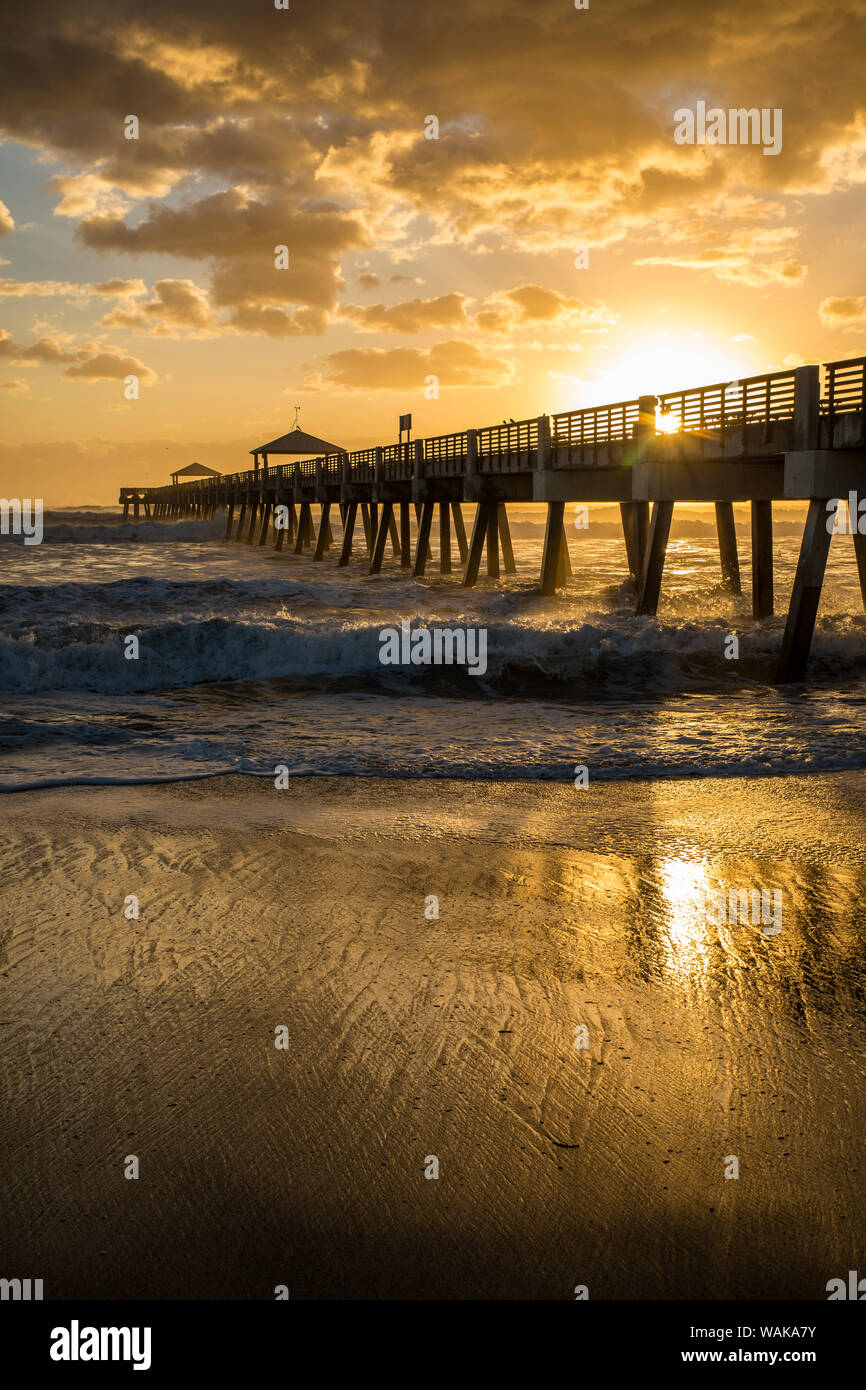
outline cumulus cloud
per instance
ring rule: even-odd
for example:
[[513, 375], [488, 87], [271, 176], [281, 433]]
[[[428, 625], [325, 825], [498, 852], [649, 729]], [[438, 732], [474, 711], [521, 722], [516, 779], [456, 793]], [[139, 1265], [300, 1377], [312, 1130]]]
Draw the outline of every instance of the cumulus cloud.
[[124, 327], [134, 332], [159, 336], [174, 336], [178, 329], [201, 331], [213, 328], [214, 316], [206, 294], [191, 280], [164, 279], [154, 282], [152, 298], [127, 309], [118, 306], [102, 319], [103, 327]]
[[[174, 209], [151, 204], [148, 216], [133, 227], [120, 217], [100, 216], [85, 219], [78, 228], [78, 237], [88, 249], [166, 255], [207, 261], [211, 264], [210, 302], [213, 307], [237, 310], [230, 322], [277, 336], [306, 331], [304, 323], [312, 323], [318, 332], [322, 316], [264, 314], [260, 311], [276, 306], [323, 310], [334, 309], [341, 284], [340, 263], [343, 253], [366, 244], [370, 238], [358, 214], [323, 205], [302, 211], [281, 194], [261, 200], [240, 189], [221, 191]], [[166, 322], [168, 317], [156, 302], [150, 314], [137, 315], [129, 326], [141, 327], [149, 318]], [[277, 247], [288, 249], [288, 268], [279, 268]], [[161, 283], [179, 285], [180, 280]]]
[[[196, 173], [304, 199], [325, 185], [355, 197], [387, 229], [397, 198], [432, 217], [454, 237], [505, 234], [529, 246], [573, 236], [576, 208], [601, 239], [621, 232], [623, 186], [639, 219], [663, 205], [691, 206], [697, 181], [731, 190], [746, 184], [761, 192], [826, 188], [837, 180], [841, 154], [855, 138], [862, 104], [858, 64], [839, 62], [839, 32], [814, 5], [781, 14], [774, 0], [754, 0], [747, 24], [731, 27], [723, 0], [708, 0], [696, 30], [691, 0], [630, 8], [626, 49], [620, 11], [602, 6], [589, 22], [559, 0], [482, 0], [407, 9], [402, 0], [368, 0], [361, 25], [353, 0], [306, 10], [298, 39], [285, 45], [286, 15], [265, 6], [251, 13], [227, 2], [153, 0], [133, 16], [103, 0], [80, 7], [54, 7], [50, 23], [35, 25], [19, 14], [6, 19], [7, 76], [0, 94], [0, 120], [12, 136], [80, 162], [79, 171], [61, 174], [55, 184], [68, 215], [104, 212], [106, 196], [158, 196]], [[785, 149], [773, 160], [737, 147], [701, 151], [673, 148], [673, 111], [693, 96], [696, 69], [706, 75], [702, 95], [725, 106], [768, 104], [785, 108]], [[125, 112], [141, 113], [143, 139], [124, 142], [120, 125]], [[423, 112], [439, 111], [440, 139], [424, 139]]]
[[409, 348], [352, 348], [315, 359], [312, 374], [304, 385], [308, 388], [338, 387], [348, 390], [422, 390], [428, 375], [436, 375], [441, 387], [493, 387], [508, 384], [515, 376], [514, 364], [506, 359], [492, 356], [472, 344], [451, 339], [427, 349]]
[[0, 236], [7, 234], [14, 229], [15, 224], [11, 213], [7, 205], [0, 199]]
[[[58, 214], [75, 220], [84, 249], [105, 254], [122, 273], [126, 256], [173, 257], [145, 304], [123, 305], [107, 317], [112, 328], [158, 336], [250, 331], [280, 338], [323, 332], [343, 293], [343, 262], [351, 253], [376, 248], [378, 275], [362, 265], [358, 282], [365, 292], [387, 280], [388, 263], [423, 265], [426, 282], [443, 289], [435, 254], [500, 253], [504, 286], [475, 303], [447, 292], [397, 305], [344, 305], [341, 319], [362, 332], [403, 333], [446, 330], [500, 337], [526, 329], [586, 330], [596, 309], [537, 286], [521, 300], [504, 287], [522, 274], [508, 258], [630, 244], [632, 265], [667, 269], [755, 289], [797, 287], [807, 274], [795, 242], [799, 197], [862, 185], [866, 173], [861, 64], [840, 58], [840, 27], [850, 21], [805, 4], [780, 10], [777, 0], [752, 0], [747, 21], [733, 26], [724, 0], [706, 0], [696, 27], [693, 0], [628, 7], [598, 5], [590, 21], [562, 0], [443, 0], [435, 6], [407, 6], [404, 0], [367, 0], [361, 23], [355, 0], [305, 7], [303, 16], [221, 0], [153, 0], [133, 8], [99, 0], [72, 7], [52, 0], [39, 24], [21, 7], [8, 7], [0, 23], [7, 70], [0, 92], [0, 127], [63, 166], [49, 181]], [[673, 112], [699, 96], [725, 107], [765, 105], [784, 108], [783, 153], [769, 160], [753, 147], [678, 147], [673, 140]], [[141, 139], [123, 139], [125, 114], [141, 116]], [[289, 246], [290, 269], [275, 270], [273, 247]], [[425, 139], [424, 117], [438, 112], [439, 139]], [[204, 265], [201, 287], [188, 280], [190, 260]], [[418, 276], [394, 274], [391, 283], [421, 282]], [[0, 204], [0, 235], [13, 224]]]
[[821, 321], [827, 328], [859, 329], [866, 326], [866, 296], [850, 296], [848, 297], [828, 297], [821, 301], [818, 312]]
[[156, 375], [151, 369], [134, 357], [112, 350], [106, 350], [82, 358], [82, 360], [64, 367], [61, 375], [68, 379], [82, 379], [87, 381], [112, 380], [122, 380], [133, 373], [144, 383], [151, 383], [156, 379]]
[[587, 329], [608, 326], [616, 322], [616, 316], [603, 304], [589, 304], [582, 300], [536, 284], [526, 284], [490, 297], [477, 316], [480, 326], [491, 332], [512, 332], [515, 328], [544, 326], [558, 328]]
[[65, 338], [44, 336], [29, 345], [16, 342], [6, 330], [0, 330], [0, 357], [14, 362], [37, 364], [63, 364], [62, 376], [68, 379], [80, 378], [85, 380], [120, 379], [135, 373], [144, 384], [156, 381], [156, 373], [146, 365], [117, 347], [90, 342], [76, 344]]
[[341, 317], [348, 319], [367, 331], [408, 333], [413, 334], [433, 328], [463, 326], [468, 322], [464, 307], [467, 298], [457, 292], [428, 299], [417, 299], [388, 306], [380, 304], [370, 306], [344, 305], [340, 309]]

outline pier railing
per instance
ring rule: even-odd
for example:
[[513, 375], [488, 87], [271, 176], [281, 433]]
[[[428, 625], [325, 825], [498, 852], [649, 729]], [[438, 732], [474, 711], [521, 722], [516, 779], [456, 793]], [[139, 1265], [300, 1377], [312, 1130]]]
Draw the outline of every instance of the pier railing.
[[[524, 472], [537, 466], [541, 416], [401, 443], [267, 466], [261, 474], [251, 470], [221, 476], [217, 485], [231, 489], [278, 479], [289, 488], [297, 477], [304, 485], [319, 480], [332, 487], [347, 478], [352, 483], [375, 483], [379, 459], [383, 481], [410, 481], [415, 475], [415, 458], [419, 443], [426, 474], [431, 477], [463, 476], [468, 470], [471, 451], [478, 473]], [[780, 439], [774, 427], [794, 420], [796, 371], [791, 369], [666, 393], [648, 399], [657, 402], [662, 433], [681, 432], [716, 440], [723, 449], [734, 432], [745, 453], [747, 440], [772, 447]], [[553, 466], [603, 466], [622, 461], [622, 445], [636, 438], [640, 421], [640, 401], [632, 400], [556, 413], [550, 417], [550, 443]], [[866, 448], [866, 356], [824, 364], [819, 404], [824, 439], [831, 448], [843, 417], [860, 413], [859, 443]], [[154, 498], [176, 493], [178, 486], [193, 499], [214, 487], [211, 478], [138, 491]], [[845, 445], [858, 443], [856, 422], [846, 424], [841, 437]], [[474, 433], [474, 448], [470, 451], [470, 435]]]
[[821, 399], [821, 412], [827, 419], [828, 444], [832, 449], [838, 418], [843, 415], [858, 412], [861, 416], [860, 442], [866, 445], [866, 356], [824, 364], [824, 387]]
[[582, 466], [586, 464], [590, 455], [594, 467], [598, 464], [600, 447], [632, 439], [639, 420], [639, 401], [635, 400], [559, 413], [552, 416], [551, 444], [570, 465], [576, 461]]
[[464, 431], [431, 437], [424, 440], [424, 453], [425, 465], [428, 475], [436, 477], [460, 476], [465, 472], [468, 449], [468, 433]]
[[480, 473], [524, 471], [534, 466], [537, 454], [539, 435], [538, 416], [525, 420], [504, 422], [499, 425], [491, 426], [477, 430], [478, 467]]
[[763, 426], [763, 442], [770, 443], [772, 427], [775, 423], [794, 419], [795, 369], [663, 394], [657, 398], [662, 416], [673, 417], [678, 429], [689, 433], [714, 435], [723, 446], [728, 431], [746, 426]]

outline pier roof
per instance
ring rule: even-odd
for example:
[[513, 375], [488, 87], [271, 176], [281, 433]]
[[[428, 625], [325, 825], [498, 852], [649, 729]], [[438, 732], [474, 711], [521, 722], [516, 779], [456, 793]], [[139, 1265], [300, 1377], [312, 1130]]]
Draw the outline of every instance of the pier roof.
[[174, 479], [186, 477], [218, 477], [222, 476], [218, 471], [195, 462], [185, 467], [171, 472], [171, 477]]
[[344, 453], [347, 451], [340, 446], [325, 441], [302, 430], [297, 426], [289, 432], [249, 451], [252, 455], [261, 454], [295, 454], [307, 457]]

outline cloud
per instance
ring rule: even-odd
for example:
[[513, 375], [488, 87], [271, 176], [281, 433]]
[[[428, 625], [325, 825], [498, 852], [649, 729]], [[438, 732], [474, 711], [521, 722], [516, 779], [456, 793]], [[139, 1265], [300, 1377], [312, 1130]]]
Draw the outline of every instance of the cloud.
[[447, 295], [426, 299], [417, 299], [400, 303], [387, 307], [381, 303], [373, 306], [341, 305], [340, 315], [367, 331], [417, 333], [433, 328], [463, 326], [468, 322], [464, 308], [466, 297], [456, 292]]
[[201, 331], [211, 329], [214, 323], [214, 316], [206, 294], [190, 279], [162, 279], [154, 283], [152, 298], [127, 309], [117, 307], [102, 319], [103, 327], [123, 327], [137, 333], [158, 336], [177, 336], [178, 329]]
[[8, 206], [0, 199], [0, 236], [5, 235], [14, 229], [15, 223]]
[[777, 258], [757, 259], [746, 247], [722, 246], [692, 254], [676, 253], [664, 256], [646, 257], [634, 261], [636, 266], [664, 266], [710, 273], [722, 282], [743, 284], [755, 288], [777, 285], [790, 288], [800, 285], [806, 277], [807, 269], [795, 258]]
[[327, 314], [321, 309], [309, 307], [300, 309], [292, 313], [276, 307], [242, 306], [233, 311], [227, 322], [241, 332], [262, 333], [275, 338], [303, 335], [322, 335], [327, 326]]
[[80, 297], [87, 294], [87, 286], [77, 284], [69, 282], [51, 281], [39, 281], [21, 282], [8, 279], [0, 279], [0, 297], [18, 297], [35, 296], [44, 297], [61, 296], [67, 298]]
[[866, 325], [866, 296], [850, 296], [848, 297], [828, 297], [821, 301], [818, 312], [821, 321], [827, 328], [859, 329]]
[[[859, 64], [840, 60], [840, 28], [812, 5], [781, 12], [772, 0], [754, 0], [747, 25], [729, 26], [721, 0], [710, 0], [699, 32], [692, 26], [690, 0], [630, 7], [626, 45], [619, 11], [602, 5], [590, 21], [559, 0], [482, 0], [408, 9], [402, 0], [368, 0], [361, 27], [351, 0], [306, 9], [299, 33], [296, 20], [267, 6], [244, 14], [236, 5], [191, 0], [182, 8], [157, 0], [133, 13], [93, 0], [82, 8], [58, 8], [47, 26], [11, 14], [5, 21], [6, 79], [0, 94], [0, 121], [12, 136], [80, 164], [54, 180], [66, 215], [105, 210], [106, 196], [159, 196], [196, 176], [288, 194], [296, 204], [326, 188], [379, 223], [383, 239], [408, 209], [430, 218], [452, 239], [493, 235], [536, 249], [573, 238], [579, 219], [600, 245], [665, 208], [693, 206], [696, 184], [729, 191], [747, 185], [763, 197], [777, 190], [828, 189], [862, 133]], [[779, 158], [765, 159], [739, 147], [693, 150], [673, 146], [673, 110], [698, 95], [727, 107], [765, 103], [784, 108], [786, 142]], [[142, 139], [124, 142], [121, 121], [129, 111], [142, 118]], [[424, 114], [439, 115], [439, 140], [424, 139]]]
[[146, 383], [156, 381], [156, 373], [149, 367], [115, 347], [89, 342], [76, 345], [57, 337], [43, 336], [31, 345], [17, 344], [6, 330], [0, 330], [0, 358], [23, 363], [44, 364], [65, 364], [61, 375], [68, 379], [82, 378], [86, 380], [117, 379], [133, 373]]
[[[493, 339], [538, 326], [585, 330], [592, 307], [511, 298], [505, 286], [521, 276], [510, 258], [630, 244], [633, 265], [684, 270], [756, 290], [801, 285], [807, 273], [791, 234], [803, 215], [797, 198], [853, 188], [866, 180], [866, 139], [860, 66], [845, 42], [852, 19], [804, 3], [780, 9], [776, 0], [752, 0], [747, 24], [732, 25], [722, 0], [708, 0], [697, 28], [692, 0], [629, 6], [626, 30], [618, 7], [599, 5], [588, 18], [561, 0], [463, 0], [411, 7], [402, 0], [367, 0], [360, 25], [354, 0], [284, 12], [214, 0], [155, 0], [132, 8], [96, 0], [67, 7], [51, 2], [49, 23], [12, 6], [0, 21], [7, 70], [0, 92], [0, 127], [60, 166], [48, 183], [57, 214], [75, 220], [83, 248], [105, 254], [122, 274], [125, 256], [167, 256], [166, 282], [183, 283], [193, 261], [205, 264], [200, 302], [169, 305], [157, 293], [111, 326], [154, 335], [254, 332], [281, 338], [322, 331], [343, 292], [343, 262], [351, 252], [376, 246], [378, 275], [360, 268], [365, 292], [388, 280], [388, 262], [424, 265], [426, 282], [447, 290], [456, 257], [495, 252], [502, 289], [485, 276], [483, 298], [433, 316], [447, 293], [397, 306], [347, 306], [343, 316], [363, 332], [477, 331]], [[784, 151], [772, 160], [747, 147], [678, 147], [673, 140], [673, 111], [700, 97], [724, 107], [767, 105], [784, 109]], [[142, 138], [124, 140], [123, 119], [137, 112]], [[292, 268], [275, 271], [273, 246], [287, 244]], [[439, 140], [425, 139], [425, 114], [438, 114]]]
[[425, 350], [416, 348], [353, 348], [316, 358], [312, 365], [314, 372], [305, 384], [308, 389], [335, 387], [350, 390], [422, 390], [428, 375], [438, 376], [440, 388], [459, 387], [493, 387], [507, 384], [515, 378], [514, 364], [506, 359], [494, 357], [471, 344], [450, 339]]
[[96, 284], [53, 281], [16, 281], [9, 279], [0, 279], [0, 297], [62, 297], [72, 299], [88, 298], [93, 295], [118, 298], [132, 297], [146, 292], [146, 287], [143, 281], [139, 279], [133, 280], [117, 278]]
[[146, 286], [143, 280], [114, 277], [105, 281], [94, 283], [89, 286], [90, 293], [111, 298], [124, 298], [135, 297], [146, 293]]
[[23, 378], [11, 378], [4, 381], [0, 382], [0, 390], [15, 394], [26, 393], [29, 389], [28, 383]]
[[156, 373], [135, 358], [110, 349], [87, 357], [77, 363], [64, 367], [61, 375], [67, 379], [82, 379], [87, 381], [110, 380], [123, 380], [129, 375], [135, 374], [142, 383], [149, 384], [156, 380]]
[[[76, 231], [80, 242], [90, 250], [171, 255], [211, 261], [214, 265], [214, 289], [217, 302], [232, 304], [255, 301], [316, 303], [324, 307], [334, 302], [338, 276], [338, 258], [345, 252], [368, 243], [369, 237], [358, 214], [327, 209], [302, 211], [281, 195], [263, 201], [238, 188], [214, 193], [177, 209], [151, 204], [147, 218], [131, 227], [122, 218], [103, 216], [85, 219]], [[288, 246], [290, 266], [284, 270], [275, 268], [275, 247]]]

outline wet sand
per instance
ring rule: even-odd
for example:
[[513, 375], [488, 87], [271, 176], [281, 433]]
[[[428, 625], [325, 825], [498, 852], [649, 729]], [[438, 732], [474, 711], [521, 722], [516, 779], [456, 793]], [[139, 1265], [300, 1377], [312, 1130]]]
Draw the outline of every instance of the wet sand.
[[[826, 1298], [826, 1281], [864, 1264], [866, 917], [862, 903], [866, 776], [833, 776], [570, 786], [296, 779], [282, 792], [268, 781], [231, 777], [186, 784], [25, 792], [0, 802], [0, 978], [2, 982], [2, 1274], [44, 1278], [46, 1298], [271, 1298], [280, 1283], [296, 1298], [572, 1298], [579, 1283], [595, 1298]], [[689, 908], [696, 895], [716, 885], [782, 889], [783, 931], [773, 937], [751, 923], [710, 926]], [[140, 920], [124, 919], [126, 895], [140, 897]], [[139, 1157], [139, 1180], [123, 1178], [128, 1154]], [[440, 1178], [425, 1179], [427, 1156], [438, 1157]], [[274, 1048], [276, 1026], [288, 1028], [288, 1049]], [[424, 917], [429, 895], [439, 897], [439, 919]], [[739, 1158], [739, 1179], [724, 1177], [729, 1155]], [[575, 1047], [577, 1026], [587, 1025], [589, 1048]]]

